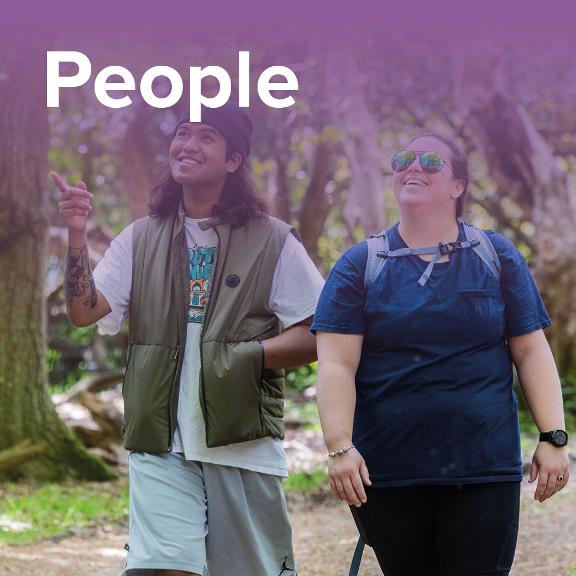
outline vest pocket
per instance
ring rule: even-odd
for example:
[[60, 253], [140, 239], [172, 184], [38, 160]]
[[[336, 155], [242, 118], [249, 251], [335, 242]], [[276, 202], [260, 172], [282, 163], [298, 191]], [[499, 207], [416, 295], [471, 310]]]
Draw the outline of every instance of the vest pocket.
[[202, 370], [203, 374], [202, 391], [206, 429], [207, 447], [214, 447], [261, 438], [263, 434], [260, 412], [260, 393], [263, 365], [263, 348], [259, 341], [234, 342], [236, 343], [210, 341], [202, 343]]
[[264, 369], [263, 372], [261, 386], [263, 408], [273, 416], [283, 418], [284, 381], [284, 377], [275, 370]]
[[499, 338], [504, 337], [505, 327], [505, 308], [503, 300], [498, 290], [464, 290], [457, 293], [464, 339], [479, 338]]
[[264, 430], [266, 434], [274, 438], [284, 438], [284, 385], [285, 381], [278, 371], [265, 369], [263, 373], [261, 385], [261, 412]]
[[168, 452], [170, 441], [170, 400], [178, 363], [176, 359], [177, 348], [149, 344], [131, 344], [129, 361], [123, 384], [124, 412], [124, 424], [123, 431], [125, 448], [129, 450], [152, 452]]

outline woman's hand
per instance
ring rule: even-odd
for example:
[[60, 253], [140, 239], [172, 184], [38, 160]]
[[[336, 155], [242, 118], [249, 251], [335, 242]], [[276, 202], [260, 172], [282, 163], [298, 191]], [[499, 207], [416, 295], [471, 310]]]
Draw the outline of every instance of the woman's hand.
[[363, 485], [370, 486], [371, 484], [367, 468], [363, 458], [354, 447], [343, 454], [329, 459], [328, 470], [332, 492], [338, 498], [345, 501], [350, 505], [359, 507], [368, 500]]
[[533, 499], [543, 502], [565, 487], [569, 478], [569, 461], [567, 447], [556, 447], [547, 442], [540, 442], [537, 447], [532, 460], [529, 482], [532, 483], [538, 478], [538, 482]]

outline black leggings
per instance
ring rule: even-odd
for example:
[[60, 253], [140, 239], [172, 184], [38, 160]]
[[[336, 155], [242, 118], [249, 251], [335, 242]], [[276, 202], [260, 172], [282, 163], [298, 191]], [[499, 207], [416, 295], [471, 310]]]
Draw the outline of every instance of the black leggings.
[[514, 557], [518, 530], [520, 482], [507, 482], [451, 486], [415, 486], [392, 488], [366, 488], [367, 502], [359, 508], [350, 507], [359, 531], [368, 545], [372, 546], [385, 576], [508, 576]]

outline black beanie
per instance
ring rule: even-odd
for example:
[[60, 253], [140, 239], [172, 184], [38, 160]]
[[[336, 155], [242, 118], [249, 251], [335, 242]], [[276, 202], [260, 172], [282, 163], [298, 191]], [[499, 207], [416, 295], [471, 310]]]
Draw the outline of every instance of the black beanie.
[[[222, 106], [218, 108], [210, 108], [204, 107], [202, 110], [202, 118], [201, 123], [209, 125], [218, 130], [231, 146], [236, 150], [241, 153], [245, 160], [250, 152], [250, 142], [253, 130], [253, 125], [249, 115], [244, 108], [240, 108], [237, 102], [229, 100]], [[189, 113], [186, 113], [179, 118], [175, 128], [176, 130], [180, 124], [189, 122]]]

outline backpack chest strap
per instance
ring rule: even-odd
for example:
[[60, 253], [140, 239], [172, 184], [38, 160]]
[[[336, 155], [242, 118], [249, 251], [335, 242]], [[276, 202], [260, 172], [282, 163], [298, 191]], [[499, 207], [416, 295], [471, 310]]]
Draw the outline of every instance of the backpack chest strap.
[[428, 255], [433, 254], [434, 256], [430, 261], [426, 269], [418, 281], [419, 286], [424, 286], [428, 280], [436, 263], [443, 257], [461, 250], [469, 248], [473, 248], [481, 243], [475, 239], [469, 240], [445, 243], [440, 243], [436, 246], [417, 248], [410, 248], [408, 247], [395, 250], [382, 250], [377, 252], [377, 256], [381, 258], [392, 258], [415, 255]]

